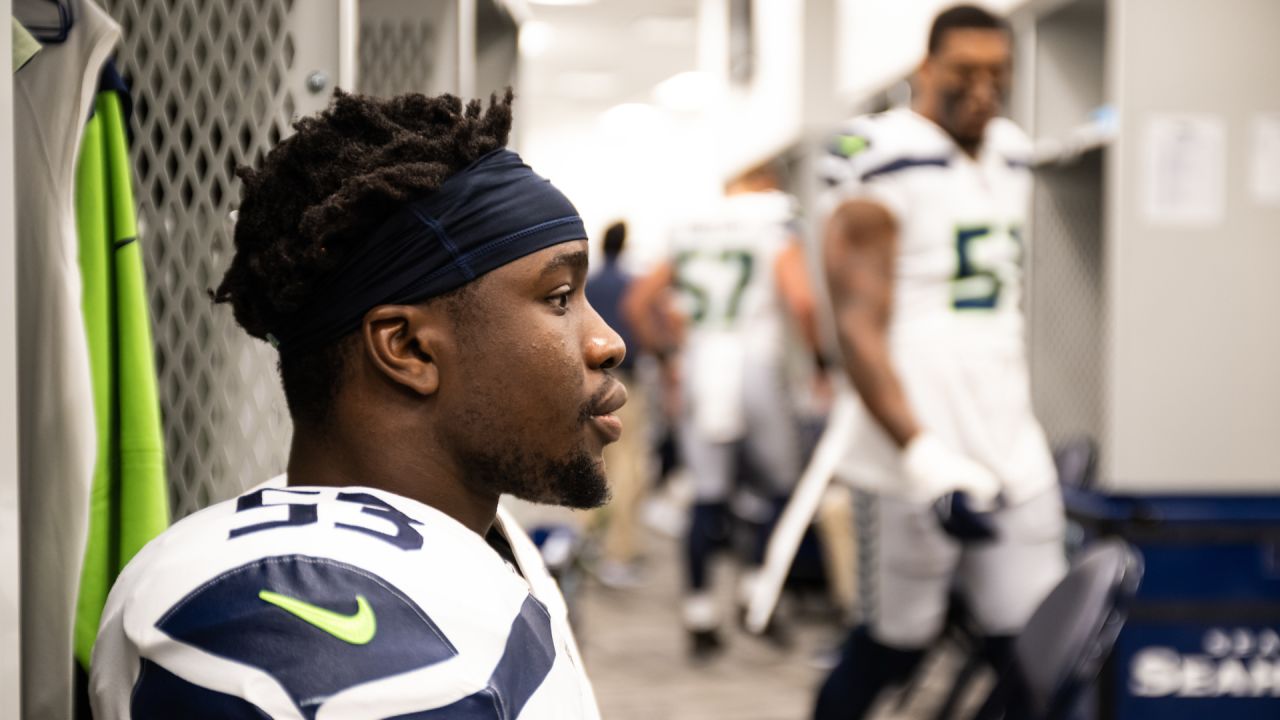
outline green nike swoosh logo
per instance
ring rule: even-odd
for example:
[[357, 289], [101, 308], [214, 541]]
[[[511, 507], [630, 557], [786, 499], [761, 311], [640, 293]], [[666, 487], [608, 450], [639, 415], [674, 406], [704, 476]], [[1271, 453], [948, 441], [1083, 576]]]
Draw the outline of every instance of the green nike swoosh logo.
[[277, 606], [334, 637], [353, 645], [363, 645], [369, 643], [376, 635], [376, 619], [372, 608], [363, 595], [356, 595], [357, 611], [351, 616], [323, 608], [301, 600], [263, 589], [259, 594], [260, 599]]

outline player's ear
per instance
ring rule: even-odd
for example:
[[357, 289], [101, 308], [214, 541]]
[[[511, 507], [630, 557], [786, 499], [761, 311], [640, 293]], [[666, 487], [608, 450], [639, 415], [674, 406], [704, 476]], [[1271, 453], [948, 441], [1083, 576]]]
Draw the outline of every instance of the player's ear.
[[375, 307], [366, 314], [362, 324], [363, 348], [374, 367], [390, 380], [422, 396], [434, 394], [439, 388], [439, 367], [435, 357], [436, 347], [442, 340], [440, 320], [430, 309], [411, 305], [385, 305]]
[[913, 91], [919, 91], [919, 87], [922, 83], [927, 85], [931, 80], [934, 70], [934, 66], [931, 54], [926, 54], [921, 60], [912, 79]]

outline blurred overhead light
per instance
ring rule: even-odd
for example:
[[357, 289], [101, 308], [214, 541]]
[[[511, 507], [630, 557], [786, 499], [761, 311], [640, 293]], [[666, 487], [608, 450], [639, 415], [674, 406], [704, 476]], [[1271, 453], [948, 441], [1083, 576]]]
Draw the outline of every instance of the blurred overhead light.
[[690, 71], [679, 73], [659, 83], [654, 87], [653, 94], [654, 99], [659, 105], [675, 111], [690, 112], [703, 109], [715, 100], [719, 93], [719, 84], [712, 74], [700, 71]]
[[594, 4], [597, 0], [528, 0], [531, 4], [547, 6], [581, 6]]
[[529, 21], [520, 26], [518, 38], [519, 52], [526, 57], [537, 57], [543, 55], [550, 46], [552, 41], [553, 29], [548, 23], [537, 21]]

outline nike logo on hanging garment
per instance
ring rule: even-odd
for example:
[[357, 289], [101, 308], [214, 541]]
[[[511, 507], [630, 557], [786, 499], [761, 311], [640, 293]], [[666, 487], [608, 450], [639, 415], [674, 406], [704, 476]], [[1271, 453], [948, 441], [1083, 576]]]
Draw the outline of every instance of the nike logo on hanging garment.
[[365, 596], [357, 594], [355, 598], [357, 609], [355, 613], [349, 615], [337, 612], [294, 598], [267, 590], [261, 590], [259, 594], [259, 598], [278, 607], [340, 640], [353, 645], [363, 645], [369, 643], [376, 634], [376, 616]]

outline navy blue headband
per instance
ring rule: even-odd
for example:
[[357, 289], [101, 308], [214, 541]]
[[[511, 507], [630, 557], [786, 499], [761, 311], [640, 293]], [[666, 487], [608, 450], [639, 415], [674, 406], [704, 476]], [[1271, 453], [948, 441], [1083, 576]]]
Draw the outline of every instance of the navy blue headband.
[[316, 347], [358, 329], [366, 312], [379, 305], [415, 303], [451, 291], [500, 266], [553, 245], [587, 238], [582, 220], [571, 202], [545, 179], [537, 175], [516, 153], [502, 149], [489, 153], [445, 181], [438, 190], [424, 198], [406, 204], [365, 239], [358, 241], [350, 256], [326, 280], [319, 291], [283, 327], [272, 333], [272, 341], [282, 351], [296, 351]]

